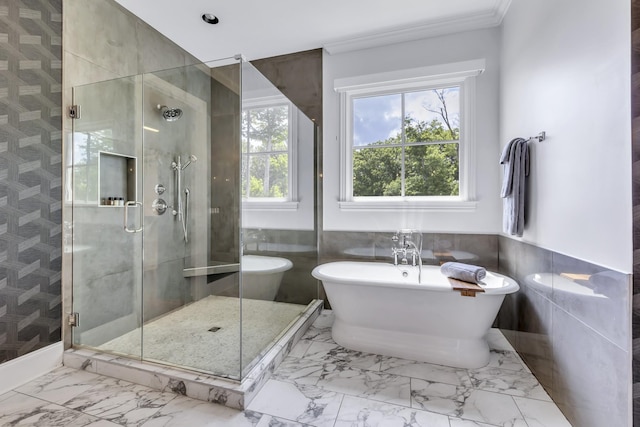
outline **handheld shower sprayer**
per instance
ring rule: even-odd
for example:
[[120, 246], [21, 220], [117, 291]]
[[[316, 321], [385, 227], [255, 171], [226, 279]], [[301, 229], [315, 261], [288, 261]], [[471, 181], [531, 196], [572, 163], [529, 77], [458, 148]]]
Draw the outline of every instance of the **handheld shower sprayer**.
[[183, 170], [193, 162], [195, 162], [198, 160], [196, 156], [192, 154], [192, 155], [189, 156], [189, 159], [182, 167]]
[[184, 164], [181, 162], [181, 158], [179, 155], [177, 162], [172, 160], [171, 167], [174, 170], [183, 170], [187, 167], [192, 163], [197, 161], [198, 160], [196, 156], [194, 155], [190, 155], [188, 160]]
[[183, 170], [192, 163], [197, 161], [197, 158], [193, 153], [183, 165], [181, 161], [181, 156], [177, 156], [177, 161], [173, 161], [171, 164], [171, 168], [176, 172], [177, 209], [174, 213], [182, 225], [183, 233], [185, 242], [188, 242], [188, 218], [189, 200], [190, 192], [188, 188], [184, 188], [184, 195], [185, 199], [183, 204], [182, 176]]

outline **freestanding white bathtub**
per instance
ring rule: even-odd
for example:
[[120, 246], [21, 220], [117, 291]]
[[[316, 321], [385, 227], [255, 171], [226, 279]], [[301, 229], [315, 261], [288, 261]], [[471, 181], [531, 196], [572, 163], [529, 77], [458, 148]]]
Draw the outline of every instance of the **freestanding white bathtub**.
[[486, 291], [474, 297], [462, 296], [459, 292], [453, 291], [448, 279], [441, 274], [438, 266], [423, 266], [422, 279], [418, 284], [418, 267], [369, 262], [334, 262], [317, 266], [311, 274], [322, 281], [335, 316], [332, 333], [335, 342], [349, 349], [462, 368], [480, 368], [489, 362], [489, 349], [485, 337], [495, 318], [506, 294], [518, 291], [519, 287], [515, 281], [500, 274], [488, 272], [486, 277], [480, 285]]
[[285, 258], [254, 255], [242, 255], [241, 262], [242, 298], [274, 301], [275, 299], [285, 271], [291, 269], [293, 265], [291, 261]]

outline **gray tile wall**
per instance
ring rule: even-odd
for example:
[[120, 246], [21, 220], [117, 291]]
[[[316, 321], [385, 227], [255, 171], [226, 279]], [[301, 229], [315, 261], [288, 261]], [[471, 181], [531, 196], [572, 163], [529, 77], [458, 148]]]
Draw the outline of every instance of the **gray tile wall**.
[[62, 250], [61, 179], [62, 143], [61, 139], [62, 29], [62, 0], [0, 0], [0, 136], [0, 364], [60, 340], [61, 328], [61, 264]]
[[251, 63], [305, 114], [321, 128], [322, 122], [322, 49], [311, 50], [251, 61]]
[[497, 324], [572, 424], [582, 426], [627, 425], [630, 414], [629, 386], [631, 359], [630, 336], [631, 276], [505, 237], [499, 236], [499, 271], [516, 279], [522, 287], [520, 291], [507, 297], [498, 315]]
[[[210, 253], [211, 261], [218, 262], [235, 263], [239, 262], [240, 250], [239, 246], [240, 238], [240, 199], [239, 188], [240, 166], [240, 95], [238, 91], [240, 84], [240, 65], [230, 65], [213, 70], [213, 77], [211, 85], [211, 153], [211, 173], [209, 180], [211, 191], [211, 212], [210, 230], [211, 240]], [[229, 82], [235, 83], [228, 86]]]
[[[476, 264], [495, 271], [498, 267], [498, 239], [496, 235], [484, 234], [459, 234], [437, 233], [423, 233], [423, 265], [439, 265], [448, 261], [456, 261]], [[373, 260], [385, 262], [392, 262], [392, 233], [384, 232], [353, 232], [323, 231], [321, 235], [320, 250], [320, 264], [338, 260]]]
[[[143, 203], [145, 207], [144, 228], [143, 287], [144, 321], [148, 321], [192, 301], [191, 287], [197, 279], [184, 279], [182, 270], [186, 267], [200, 267], [208, 265], [207, 255], [209, 246], [208, 219], [210, 192], [208, 182], [210, 171], [209, 159], [211, 153], [209, 123], [211, 80], [208, 70], [198, 65], [175, 68], [144, 74], [143, 107], [142, 116], [146, 125], [161, 132], [145, 132], [143, 158]], [[198, 159], [182, 171], [182, 184], [181, 195], [188, 214], [188, 242], [185, 242], [184, 234], [180, 221], [169, 211], [160, 216], [149, 208], [155, 199], [162, 198], [168, 205], [176, 207], [178, 203], [178, 190], [176, 186], [176, 173], [169, 165], [179, 157], [184, 165], [191, 154]], [[183, 115], [178, 121], [166, 122], [157, 111], [158, 104], [183, 109]], [[163, 184], [167, 190], [161, 195], [157, 195], [154, 188], [158, 184]], [[190, 189], [189, 206], [185, 202], [184, 192], [186, 188]]]

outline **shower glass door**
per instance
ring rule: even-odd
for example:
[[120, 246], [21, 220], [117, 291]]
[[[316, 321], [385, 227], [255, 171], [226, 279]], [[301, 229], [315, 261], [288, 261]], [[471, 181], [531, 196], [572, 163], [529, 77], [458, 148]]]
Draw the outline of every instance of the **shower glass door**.
[[[64, 246], [73, 253], [73, 308], [79, 315], [79, 322], [73, 332], [73, 343], [136, 358], [142, 358], [141, 338], [142, 312], [142, 252], [143, 237], [142, 208], [137, 202], [142, 200], [142, 141], [140, 103], [142, 96], [142, 76], [134, 76], [73, 88], [74, 104], [81, 106], [81, 116], [73, 122], [72, 149], [68, 150], [65, 162], [66, 183], [72, 187], [64, 192], [72, 198], [64, 202], [72, 204], [72, 241]], [[127, 346], [116, 345], [115, 340], [128, 333], [129, 341]]]

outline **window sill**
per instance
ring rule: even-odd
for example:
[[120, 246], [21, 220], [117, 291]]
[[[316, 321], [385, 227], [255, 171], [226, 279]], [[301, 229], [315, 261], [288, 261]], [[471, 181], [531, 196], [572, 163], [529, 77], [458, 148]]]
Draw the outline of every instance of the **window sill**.
[[411, 201], [399, 199], [398, 200], [380, 201], [365, 200], [353, 201], [345, 201], [339, 202], [339, 207], [341, 211], [394, 211], [398, 212], [405, 211], [442, 212], [472, 212], [476, 210], [478, 202], [474, 201], [452, 200], [435, 200]]
[[266, 201], [264, 202], [243, 202], [241, 206], [243, 210], [254, 211], [293, 211], [298, 210], [299, 202], [287, 201]]

